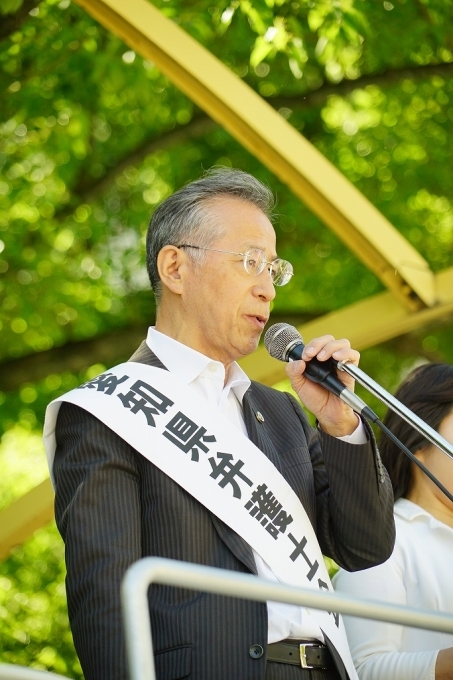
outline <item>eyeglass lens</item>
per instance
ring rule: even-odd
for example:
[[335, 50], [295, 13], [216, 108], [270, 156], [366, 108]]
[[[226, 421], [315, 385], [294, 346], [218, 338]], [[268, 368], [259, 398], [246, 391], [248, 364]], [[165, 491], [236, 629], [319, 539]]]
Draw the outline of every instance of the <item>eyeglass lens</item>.
[[244, 255], [244, 267], [248, 273], [255, 276], [260, 274], [263, 270], [266, 264], [270, 264], [270, 274], [275, 285], [280, 286], [285, 285], [290, 279], [293, 274], [293, 270], [292, 265], [288, 262], [279, 258], [270, 263], [267, 262], [265, 258], [265, 253], [259, 249], [250, 249]]

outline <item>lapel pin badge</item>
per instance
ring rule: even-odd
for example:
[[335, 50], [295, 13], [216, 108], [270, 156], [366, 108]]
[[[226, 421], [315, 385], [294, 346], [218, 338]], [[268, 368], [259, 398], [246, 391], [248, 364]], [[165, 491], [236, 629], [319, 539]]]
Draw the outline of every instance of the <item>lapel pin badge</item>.
[[258, 422], [260, 423], [264, 423], [265, 420], [261, 412], [259, 411], [258, 410], [255, 414], [255, 416]]

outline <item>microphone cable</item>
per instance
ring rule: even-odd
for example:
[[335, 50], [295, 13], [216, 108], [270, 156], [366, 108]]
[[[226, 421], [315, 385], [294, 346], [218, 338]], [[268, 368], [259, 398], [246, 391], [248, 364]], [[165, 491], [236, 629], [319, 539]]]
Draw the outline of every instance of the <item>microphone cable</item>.
[[[439, 489], [453, 504], [453, 496], [446, 488], [425, 466], [393, 433], [389, 428], [387, 428], [381, 420], [378, 418], [371, 421], [383, 431], [385, 435], [389, 437], [410, 459], [413, 463], [417, 465]], [[367, 418], [367, 413], [362, 412], [365, 418]]]

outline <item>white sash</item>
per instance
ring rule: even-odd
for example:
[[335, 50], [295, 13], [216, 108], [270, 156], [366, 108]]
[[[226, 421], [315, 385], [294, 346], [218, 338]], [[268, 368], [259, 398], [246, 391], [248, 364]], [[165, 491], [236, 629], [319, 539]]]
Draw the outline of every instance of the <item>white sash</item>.
[[[281, 582], [297, 586], [333, 590], [313, 528], [296, 494], [275, 467], [259, 449], [214, 406], [181, 383], [175, 375], [161, 369], [133, 362], [128, 362], [115, 367], [52, 402], [47, 409], [44, 430], [44, 441], [51, 473], [55, 447], [55, 425], [60, 406], [63, 401], [77, 405], [91, 413], [194, 497], [238, 534], [261, 556]], [[311, 616], [332, 641], [342, 658], [351, 680], [358, 680], [351, 657], [341, 616], [334, 613], [304, 609], [304, 616]]]

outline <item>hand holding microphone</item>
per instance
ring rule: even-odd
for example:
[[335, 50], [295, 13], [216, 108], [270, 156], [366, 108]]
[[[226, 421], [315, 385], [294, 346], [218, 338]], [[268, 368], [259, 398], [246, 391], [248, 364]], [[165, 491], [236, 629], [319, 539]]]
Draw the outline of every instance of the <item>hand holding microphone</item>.
[[293, 388], [306, 406], [318, 419], [323, 430], [334, 436], [341, 436], [352, 433], [357, 426], [357, 418], [350, 409], [372, 420], [377, 416], [369, 408], [353, 391], [354, 380], [344, 373], [344, 382], [337, 376], [337, 368], [343, 362], [350, 361], [357, 365], [360, 354], [351, 348], [348, 340], [336, 340], [331, 336], [324, 336], [311, 341], [306, 348], [297, 329], [284, 322], [270, 326], [265, 335], [264, 342], [267, 350], [273, 357], [283, 361], [293, 362], [303, 360], [303, 365], [288, 364], [287, 371]]

